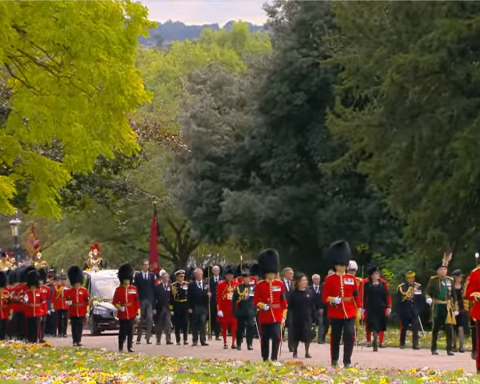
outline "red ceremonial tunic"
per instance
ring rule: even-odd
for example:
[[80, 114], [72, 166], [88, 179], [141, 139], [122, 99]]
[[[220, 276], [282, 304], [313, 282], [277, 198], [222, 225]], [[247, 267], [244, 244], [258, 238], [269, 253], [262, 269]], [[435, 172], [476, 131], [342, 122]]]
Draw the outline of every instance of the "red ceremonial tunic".
[[475, 320], [480, 320], [480, 267], [477, 267], [472, 271], [467, 279], [466, 285], [464, 291], [464, 298], [471, 301], [473, 307], [471, 308], [470, 317]]
[[[137, 314], [140, 309], [138, 293], [136, 286], [129, 285], [128, 287], [120, 286], [116, 288], [112, 302], [113, 305], [118, 309], [117, 314], [118, 319], [122, 320], [126, 320], [131, 319], [137, 316]], [[125, 307], [124, 311], [120, 310], [121, 307]]]
[[[255, 287], [254, 300], [254, 305], [259, 309], [258, 316], [259, 322], [263, 324], [270, 324], [280, 322], [286, 318], [287, 302], [285, 292], [285, 284], [280, 280], [276, 279], [270, 282], [266, 280], [258, 281]], [[262, 309], [267, 305], [270, 307], [266, 310]]]
[[66, 300], [73, 302], [69, 307], [69, 317], [85, 317], [88, 310], [89, 299], [89, 295], [87, 289], [83, 287], [75, 288], [71, 287], [68, 291], [65, 292]]
[[40, 288], [36, 288], [35, 290], [29, 290], [25, 292], [24, 299], [24, 305], [25, 317], [31, 318], [32, 317], [40, 317], [42, 316], [43, 296], [42, 292]]
[[14, 285], [9, 288], [11, 301], [10, 306], [14, 314], [15, 313], [22, 312], [23, 305], [20, 301], [24, 299], [21, 299], [18, 294], [19, 292], [19, 285]]
[[18, 286], [17, 290], [17, 294], [16, 295], [20, 303], [19, 306], [19, 312], [25, 312], [26, 308], [24, 304], [24, 298], [25, 294], [29, 289], [26, 283], [22, 283]]
[[[340, 319], [346, 319], [355, 318], [357, 314], [357, 310], [361, 308], [361, 298], [358, 290], [355, 276], [350, 274], [345, 274], [341, 276], [337, 274], [333, 274], [325, 279], [322, 291], [322, 300], [324, 303], [329, 305], [327, 314], [329, 318]], [[340, 297], [342, 301], [336, 306], [333, 301], [336, 297]]]
[[42, 297], [43, 301], [41, 309], [42, 311], [42, 316], [44, 316], [48, 314], [48, 308], [47, 303], [48, 305], [48, 299], [50, 294], [50, 290], [48, 286], [41, 286], [40, 289], [42, 293]]
[[[249, 281], [249, 285], [256, 285], [257, 283], [257, 281], [255, 277], [251, 276]], [[239, 286], [243, 284], [243, 277], [241, 276], [235, 280]]]
[[66, 300], [67, 293], [70, 288], [61, 284], [59, 284], [54, 286], [53, 303], [53, 308], [56, 310], [64, 310], [68, 309], [68, 307], [66, 303], [67, 299]]
[[233, 280], [229, 285], [226, 280], [223, 280], [218, 283], [217, 288], [217, 311], [223, 311], [223, 317], [217, 317], [217, 321], [220, 322], [230, 321], [233, 316], [233, 306], [232, 301], [234, 292], [234, 288], [239, 284]]
[[2, 289], [0, 289], [0, 320], [8, 319], [10, 314], [11, 308], [9, 302], [11, 296], [11, 292], [6, 288]]

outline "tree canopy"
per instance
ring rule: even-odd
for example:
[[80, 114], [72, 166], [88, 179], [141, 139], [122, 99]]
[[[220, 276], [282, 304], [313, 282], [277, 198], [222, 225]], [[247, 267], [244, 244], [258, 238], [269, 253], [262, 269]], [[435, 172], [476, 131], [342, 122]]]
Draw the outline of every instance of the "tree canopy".
[[21, 192], [35, 214], [60, 218], [59, 191], [70, 179], [72, 173], [89, 173], [98, 157], [113, 158], [116, 151], [129, 155], [139, 149], [126, 115], [150, 99], [135, 64], [138, 36], [145, 33], [152, 24], [147, 21], [147, 10], [140, 5], [127, 0], [104, 2], [12, 2], [0, 4], [2, 43], [0, 47], [0, 75], [3, 81], [0, 86], [8, 91], [0, 131], [0, 212], [13, 213], [12, 199]]

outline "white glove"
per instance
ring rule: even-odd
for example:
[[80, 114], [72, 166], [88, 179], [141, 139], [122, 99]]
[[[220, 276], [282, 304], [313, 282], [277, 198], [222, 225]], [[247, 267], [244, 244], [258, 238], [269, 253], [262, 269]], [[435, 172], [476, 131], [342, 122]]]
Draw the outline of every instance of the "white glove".
[[24, 303], [28, 303], [29, 301], [28, 295], [25, 295], [24, 298]]
[[387, 308], [386, 313], [388, 317], [391, 313], [391, 308]]
[[171, 315], [174, 316], [174, 312], [172, 311], [171, 310]]
[[55, 309], [51, 309], [51, 313], [55, 313]]
[[265, 305], [262, 309], [262, 310], [266, 311], [270, 309], [270, 306], [269, 305]]
[[223, 317], [224, 316], [222, 311], [218, 311], [217, 314], [218, 317]]
[[13, 318], [13, 314], [9, 315], [8, 319], [11, 321]]
[[366, 311], [362, 308], [360, 311], [360, 313], [363, 319], [365, 312]]
[[119, 309], [121, 312], [125, 312], [125, 307], [123, 306]]
[[49, 309], [47, 312], [48, 315], [51, 315], [51, 311]]
[[87, 312], [86, 314], [86, 318], [89, 318], [90, 317], [90, 313]]
[[431, 305], [433, 301], [432, 298], [427, 298], [426, 301], [427, 304], [430, 305]]
[[66, 303], [68, 306], [72, 305], [72, 301], [70, 300], [68, 301], [66, 301]]
[[336, 297], [333, 302], [335, 305], [339, 305], [341, 303], [341, 299], [340, 297]]
[[141, 316], [139, 315], [137, 315], [136, 318], [137, 321], [140, 321]]
[[458, 316], [459, 315], [459, 311], [454, 311], [453, 314], [454, 316]]

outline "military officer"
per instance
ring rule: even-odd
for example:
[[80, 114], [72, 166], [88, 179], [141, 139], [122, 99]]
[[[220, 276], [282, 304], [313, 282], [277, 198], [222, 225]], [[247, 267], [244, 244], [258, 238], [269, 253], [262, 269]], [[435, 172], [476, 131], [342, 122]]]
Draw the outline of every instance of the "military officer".
[[447, 355], [451, 356], [455, 354], [453, 352], [453, 327], [456, 323], [455, 318], [458, 314], [458, 305], [456, 297], [453, 291], [453, 278], [447, 275], [449, 262], [452, 256], [452, 253], [445, 253], [441, 264], [437, 265], [437, 275], [431, 277], [426, 288], [426, 300], [427, 304], [432, 306], [433, 324], [431, 350], [432, 355], [438, 355], [437, 347], [437, 343], [440, 327], [444, 328], [446, 334], [447, 344]]
[[67, 272], [67, 274], [71, 284], [71, 288], [66, 293], [66, 303], [69, 307], [69, 315], [71, 323], [71, 328], [73, 345], [79, 347], [81, 346], [81, 342], [83, 330], [83, 326], [85, 317], [89, 317], [89, 295], [87, 289], [82, 286], [84, 280], [84, 276], [81, 269], [77, 266], [72, 266]]
[[175, 272], [176, 281], [172, 284], [171, 291], [171, 307], [176, 341], [177, 345], [181, 345], [180, 338], [180, 333], [183, 333], [183, 344], [188, 346], [188, 312], [189, 308], [188, 301], [188, 284], [185, 280], [185, 270], [181, 269]]
[[232, 312], [237, 321], [237, 350], [241, 350], [244, 334], [246, 333], [247, 350], [252, 350], [253, 341], [255, 329], [255, 325], [256, 309], [253, 303], [255, 285], [250, 284], [250, 275], [248, 270], [243, 270], [241, 275], [242, 279], [242, 283], [236, 286], [233, 295], [232, 301], [233, 305]]
[[415, 281], [415, 271], [408, 271], [405, 275], [406, 281], [398, 286], [397, 291], [397, 312], [399, 316], [401, 324], [400, 337], [400, 348], [405, 349], [406, 336], [409, 324], [412, 328], [413, 349], [418, 350], [419, 348], [419, 338], [420, 322], [419, 317], [421, 306], [423, 302], [421, 285]]

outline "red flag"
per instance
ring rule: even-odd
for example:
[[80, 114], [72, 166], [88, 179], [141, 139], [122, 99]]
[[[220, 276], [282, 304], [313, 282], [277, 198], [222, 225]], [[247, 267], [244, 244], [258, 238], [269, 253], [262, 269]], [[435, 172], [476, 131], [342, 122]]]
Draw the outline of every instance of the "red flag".
[[30, 255], [30, 256], [34, 256], [39, 250], [40, 246], [40, 243], [37, 237], [34, 229], [34, 225], [32, 223], [29, 234], [28, 233], [26, 248]]
[[157, 240], [159, 233], [158, 219], [157, 215], [156, 206], [154, 206], [154, 211], [152, 219], [150, 238], [149, 260], [151, 271], [156, 274], [160, 271], [161, 265], [160, 267], [158, 248], [157, 244]]

